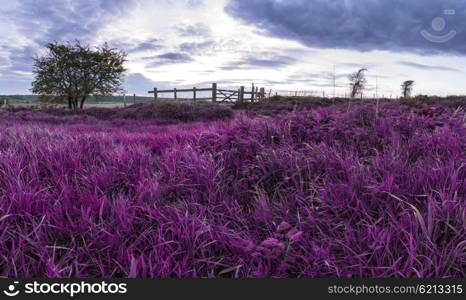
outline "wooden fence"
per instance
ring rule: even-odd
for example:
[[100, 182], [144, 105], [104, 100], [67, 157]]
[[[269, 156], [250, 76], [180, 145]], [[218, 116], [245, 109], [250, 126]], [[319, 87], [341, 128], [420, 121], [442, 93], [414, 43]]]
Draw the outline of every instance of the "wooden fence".
[[[250, 91], [246, 91], [245, 87], [241, 86], [238, 90], [224, 89], [219, 89], [217, 83], [213, 83], [211, 87], [207, 88], [198, 88], [194, 87], [191, 89], [181, 89], [159, 90], [156, 88], [148, 92], [154, 96], [154, 101], [156, 101], [162, 97], [159, 97], [160, 94], [173, 94], [175, 100], [180, 99], [186, 99], [196, 101], [202, 101], [209, 100], [213, 102], [245, 102], [247, 101], [252, 102], [261, 100], [271, 96], [271, 91], [267, 94], [264, 88], [260, 88], [253, 85], [252, 86]], [[179, 93], [192, 93], [192, 98], [179, 98]], [[209, 97], [199, 97], [199, 93], [209, 94]]]

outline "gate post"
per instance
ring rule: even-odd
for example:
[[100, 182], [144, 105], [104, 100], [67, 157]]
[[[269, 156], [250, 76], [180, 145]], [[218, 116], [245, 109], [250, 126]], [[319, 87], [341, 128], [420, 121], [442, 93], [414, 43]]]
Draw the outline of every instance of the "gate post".
[[215, 102], [213, 103], [217, 102], [217, 83], [212, 83], [212, 102]]
[[153, 93], [154, 91], [154, 102], [157, 102], [158, 94], [158, 89], [156, 88], [155, 87]]
[[242, 103], [244, 102], [244, 93], [245, 87], [243, 86], [240, 87], [239, 96], [239, 102]]

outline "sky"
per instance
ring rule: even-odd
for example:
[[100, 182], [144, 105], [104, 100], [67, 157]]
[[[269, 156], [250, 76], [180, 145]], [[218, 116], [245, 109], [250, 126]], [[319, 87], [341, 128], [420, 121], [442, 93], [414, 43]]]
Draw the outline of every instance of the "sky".
[[306, 91], [310, 93], [343, 96], [348, 92], [348, 75], [360, 68], [368, 68], [366, 95], [399, 96], [401, 81], [416, 80], [414, 94], [466, 95], [466, 1], [462, 0], [7, 0], [2, 0], [0, 12], [0, 94], [30, 94], [33, 58], [45, 54], [45, 44], [53, 41], [64, 42], [78, 40], [92, 46], [99, 46], [106, 42], [111, 46], [123, 50], [128, 54], [124, 87], [127, 93], [143, 95], [155, 87], [160, 88], [208, 87], [213, 81], [225, 88], [249, 87], [251, 83], [276, 91]]

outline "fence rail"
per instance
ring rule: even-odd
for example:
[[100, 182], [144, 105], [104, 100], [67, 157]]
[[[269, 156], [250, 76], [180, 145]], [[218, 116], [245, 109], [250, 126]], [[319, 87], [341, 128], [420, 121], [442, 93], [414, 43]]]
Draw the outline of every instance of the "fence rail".
[[[160, 94], [173, 94], [175, 100], [178, 99], [192, 99], [193, 101], [204, 100], [210, 100], [213, 102], [243, 102], [248, 101], [252, 102], [260, 100], [271, 96], [271, 89], [268, 95], [264, 88], [257, 88], [253, 84], [250, 91], [246, 91], [244, 86], [241, 86], [238, 90], [226, 89], [219, 89], [217, 83], [213, 83], [211, 88], [200, 88], [194, 87], [191, 89], [177, 89], [177, 88], [166, 90], [160, 90], [156, 88], [148, 92], [154, 96], [154, 101], [158, 100]], [[192, 93], [192, 98], [179, 98], [177, 93]], [[210, 92], [212, 96], [208, 97], [199, 97], [198, 92]]]

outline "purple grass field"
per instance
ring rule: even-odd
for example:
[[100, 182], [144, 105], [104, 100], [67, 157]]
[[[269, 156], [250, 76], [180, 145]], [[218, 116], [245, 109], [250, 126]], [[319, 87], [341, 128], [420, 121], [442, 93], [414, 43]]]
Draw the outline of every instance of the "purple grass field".
[[297, 106], [290, 112], [261, 113], [261, 109], [233, 111], [230, 107], [212, 105], [164, 104], [155, 109], [150, 105], [137, 105], [124, 109], [90, 109], [75, 114], [66, 111], [21, 109], [0, 110], [0, 277], [89, 277], [93, 278], [126, 277], [176, 278], [201, 277], [249, 278], [254, 277], [461, 277], [466, 276], [466, 138], [465, 111], [452, 105], [434, 104], [416, 106], [395, 102], [375, 104], [347, 103], [307, 109]]

